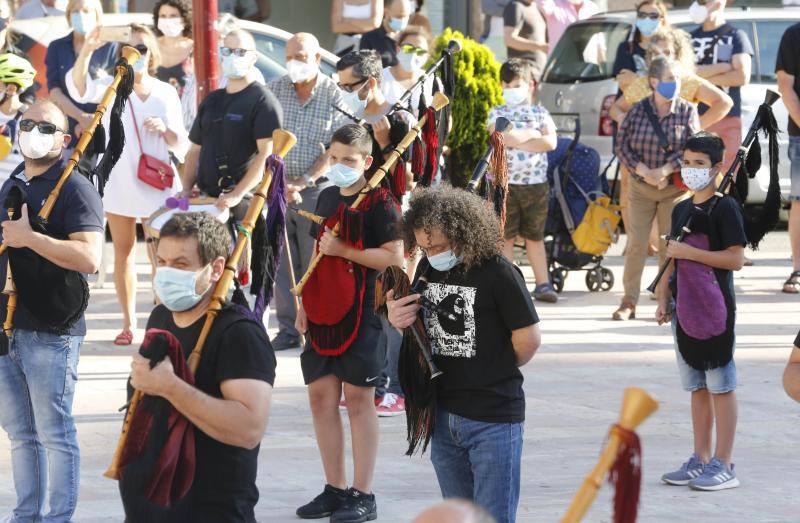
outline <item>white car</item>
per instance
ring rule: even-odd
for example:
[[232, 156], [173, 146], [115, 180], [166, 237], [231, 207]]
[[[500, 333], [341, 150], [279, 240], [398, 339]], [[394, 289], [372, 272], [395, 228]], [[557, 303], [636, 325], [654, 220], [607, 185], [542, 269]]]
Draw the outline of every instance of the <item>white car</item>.
[[[604, 166], [612, 157], [612, 121], [608, 112], [616, 97], [618, 87], [612, 69], [618, 46], [629, 39], [635, 19], [635, 12], [622, 12], [601, 14], [571, 25], [560, 39], [545, 68], [538, 96], [540, 102], [552, 113], [577, 113], [581, 116], [582, 142], [600, 153]], [[752, 62], [751, 84], [741, 87], [743, 137], [749, 129], [758, 107], [763, 103], [767, 88], [777, 92], [775, 65], [780, 39], [787, 28], [800, 21], [800, 8], [728, 8], [724, 16], [731, 25], [746, 32], [755, 50]], [[788, 194], [789, 186], [788, 136], [785, 131], [788, 117], [784, 104], [780, 100], [772, 106], [778, 125], [783, 132], [779, 134], [780, 156], [779, 169], [782, 193]], [[761, 139], [762, 155], [762, 168], [749, 183], [748, 204], [763, 203], [769, 181], [766, 140]], [[687, 10], [669, 11], [669, 23], [688, 32], [698, 26], [691, 23]], [[615, 170], [609, 169], [610, 177]]]

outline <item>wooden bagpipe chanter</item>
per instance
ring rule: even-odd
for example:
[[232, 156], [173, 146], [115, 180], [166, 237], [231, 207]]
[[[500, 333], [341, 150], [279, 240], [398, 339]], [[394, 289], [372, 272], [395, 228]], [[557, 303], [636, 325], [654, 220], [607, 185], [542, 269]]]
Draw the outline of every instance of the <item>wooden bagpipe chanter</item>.
[[[226, 325], [233, 313], [262, 325], [261, 316], [269, 303], [283, 246], [286, 204], [283, 159], [297, 141], [290, 132], [279, 129], [273, 133], [273, 153], [267, 160], [263, 177], [254, 191], [245, 215], [241, 222], [235, 224], [236, 238], [222, 275], [215, 285], [199, 336], [187, 359], [184, 350], [170, 332], [149, 329], [139, 353], [151, 360], [151, 368], [166, 357], [170, 358], [178, 375], [191, 384], [199, 366], [205, 348], [214, 335], [212, 331], [216, 320]], [[189, 502], [195, 467], [193, 428], [187, 419], [162, 398], [151, 398], [134, 389], [128, 404], [121, 434], [110, 466], [104, 475], [135, 491], [122, 498], [126, 513], [131, 520], [168, 521], [180, 516]], [[225, 218], [212, 208], [216, 199], [172, 199], [166, 207], [153, 214], [146, 224], [150, 235], [158, 239], [160, 229], [172, 215], [182, 212], [209, 212], [222, 222]], [[237, 269], [250, 243], [253, 249], [251, 292], [255, 297], [252, 311], [245, 299]], [[229, 294], [232, 287], [236, 288], [229, 300]]]
[[[0, 255], [8, 253], [8, 264], [4, 292], [7, 296], [7, 310], [0, 341], [0, 355], [8, 353], [10, 335], [13, 331], [13, 319], [19, 301], [29, 313], [35, 323], [45, 330], [67, 334], [80, 318], [88, 305], [89, 291], [85, 277], [77, 272], [60, 267], [27, 248], [9, 248], [4, 243], [0, 248]], [[124, 133], [120, 118], [125, 105], [133, 89], [134, 75], [131, 65], [139, 59], [140, 53], [132, 47], [124, 46], [115, 68], [115, 76], [98, 105], [90, 125], [83, 131], [63, 172], [38, 213], [29, 217], [32, 230], [48, 235], [48, 219], [53, 211], [64, 186], [75, 172], [84, 153], [91, 144], [95, 150], [100, 149], [93, 144], [105, 142], [105, 132], [100, 124], [104, 115], [110, 108], [112, 116], [108, 144], [105, 148], [103, 158], [91, 173], [78, 173], [95, 179], [101, 192], [109, 173], [120, 156], [124, 145]], [[19, 219], [22, 207], [28, 198], [22, 185], [14, 185], [3, 202], [10, 219]]]

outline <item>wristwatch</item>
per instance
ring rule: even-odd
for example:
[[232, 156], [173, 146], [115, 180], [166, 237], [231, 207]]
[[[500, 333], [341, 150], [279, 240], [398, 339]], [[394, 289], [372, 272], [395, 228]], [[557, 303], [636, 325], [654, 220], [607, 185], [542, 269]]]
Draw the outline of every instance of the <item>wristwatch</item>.
[[315, 180], [306, 174], [302, 177], [306, 185], [306, 187], [311, 188], [315, 188], [317, 184]]

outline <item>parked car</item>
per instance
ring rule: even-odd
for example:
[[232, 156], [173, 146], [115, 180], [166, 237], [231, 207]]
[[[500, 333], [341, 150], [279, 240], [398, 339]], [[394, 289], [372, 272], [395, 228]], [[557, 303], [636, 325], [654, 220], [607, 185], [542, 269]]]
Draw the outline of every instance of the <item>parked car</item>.
[[[636, 12], [621, 12], [600, 14], [571, 25], [560, 39], [545, 68], [539, 92], [539, 100], [549, 111], [559, 113], [580, 113], [583, 131], [582, 142], [598, 151], [605, 163], [611, 160], [613, 125], [608, 112], [618, 93], [618, 85], [611, 73], [618, 45], [630, 39]], [[800, 21], [800, 8], [728, 8], [726, 18], [731, 25], [746, 32], [754, 46], [755, 54], [752, 61], [751, 83], [741, 88], [743, 137], [750, 127], [758, 107], [763, 102], [767, 88], [777, 92], [775, 69], [776, 56], [781, 37], [788, 27]], [[769, 174], [765, 159], [761, 170], [750, 180], [748, 203], [756, 204], [764, 202], [769, 180]], [[790, 186], [787, 133], [779, 134], [781, 189], [787, 195]], [[697, 26], [690, 22], [687, 9], [669, 12], [670, 23], [689, 32]], [[788, 116], [783, 101], [778, 101], [773, 107], [779, 127], [785, 131]], [[762, 139], [762, 158], [767, 158], [767, 143]]]

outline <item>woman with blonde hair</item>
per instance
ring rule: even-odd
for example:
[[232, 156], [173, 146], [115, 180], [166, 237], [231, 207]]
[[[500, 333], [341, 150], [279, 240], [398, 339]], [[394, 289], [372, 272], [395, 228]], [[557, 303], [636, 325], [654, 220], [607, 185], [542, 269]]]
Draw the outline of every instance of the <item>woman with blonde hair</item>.
[[[138, 178], [140, 158], [145, 155], [169, 165], [172, 155], [181, 162], [189, 148], [188, 133], [184, 126], [180, 100], [174, 86], [153, 77], [160, 63], [159, 47], [156, 38], [148, 27], [131, 23], [132, 35], [129, 44], [141, 52], [141, 58], [132, 66], [135, 73], [134, 90], [121, 116], [126, 136], [126, 144], [119, 161], [111, 172], [105, 191], [103, 202], [114, 246], [114, 282], [123, 317], [123, 329], [113, 342], [118, 345], [131, 345], [136, 327], [135, 306], [137, 280], [134, 266], [137, 221], [145, 219], [162, 206], [167, 198], [181, 190], [179, 178], [175, 172], [171, 187], [155, 186]], [[82, 103], [99, 101], [113, 78], [108, 77], [93, 79], [87, 72], [92, 53], [103, 44], [93, 35], [87, 40], [73, 67], [67, 74], [67, 85], [70, 96]], [[108, 126], [109, 111], [105, 117], [104, 125]]]

